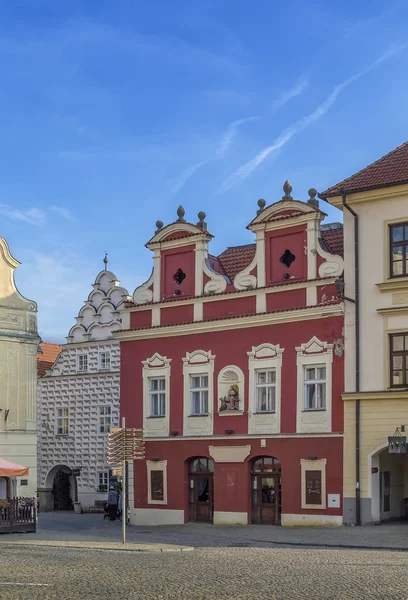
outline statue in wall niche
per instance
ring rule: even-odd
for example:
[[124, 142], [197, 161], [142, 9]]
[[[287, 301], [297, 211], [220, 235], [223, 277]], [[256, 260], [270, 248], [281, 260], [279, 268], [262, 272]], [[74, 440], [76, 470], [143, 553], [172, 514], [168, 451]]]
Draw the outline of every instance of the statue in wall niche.
[[220, 405], [219, 412], [227, 410], [229, 411], [233, 410], [240, 411], [239, 404], [240, 400], [239, 399], [239, 389], [238, 385], [234, 384], [230, 386], [228, 391], [228, 395], [220, 399]]

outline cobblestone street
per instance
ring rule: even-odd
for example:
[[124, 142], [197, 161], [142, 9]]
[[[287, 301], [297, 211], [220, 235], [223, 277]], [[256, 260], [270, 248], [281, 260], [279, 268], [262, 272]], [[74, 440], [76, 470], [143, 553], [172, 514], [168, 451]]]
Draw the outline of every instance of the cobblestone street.
[[404, 600], [408, 597], [408, 557], [407, 553], [351, 550], [269, 548], [204, 548], [192, 552], [156, 553], [124, 552], [41, 547], [30, 548], [10, 545], [2, 545], [0, 583], [0, 596], [2, 600], [134, 600], [315, 600], [369, 599]]

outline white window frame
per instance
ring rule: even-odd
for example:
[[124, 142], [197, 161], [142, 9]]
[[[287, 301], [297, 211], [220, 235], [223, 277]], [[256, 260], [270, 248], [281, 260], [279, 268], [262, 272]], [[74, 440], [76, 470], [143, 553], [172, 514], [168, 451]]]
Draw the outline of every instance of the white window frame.
[[[98, 434], [101, 435], [105, 435], [109, 433], [112, 428], [112, 405], [103, 405], [98, 407]], [[101, 427], [104, 422], [105, 425], [107, 421], [107, 417], [109, 417], [109, 430], [107, 431], [101, 431]], [[103, 411], [108, 408], [109, 408], [110, 412], [106, 414]]]
[[[334, 345], [320, 340], [315, 335], [306, 343], [296, 348], [297, 354], [297, 423], [296, 427], [297, 433], [324, 433], [332, 431], [332, 375], [333, 349]], [[309, 409], [305, 408], [305, 368], [323, 366], [326, 368], [326, 405], [324, 409]]]
[[[157, 461], [148, 461], [147, 459], [146, 463], [148, 498], [148, 504], [159, 505], [167, 505], [167, 460]], [[151, 477], [151, 471], [163, 471], [163, 500], [152, 500]]]
[[[276, 412], [276, 368], [264, 368], [260, 369], [255, 369], [255, 396], [256, 394], [255, 403], [255, 411], [257, 414], [274, 413]], [[266, 408], [264, 409], [260, 408], [259, 399], [259, 390], [264, 388], [269, 389], [273, 389], [274, 393], [273, 404], [273, 408]], [[273, 373], [275, 381], [273, 382], [269, 382], [267, 381], [263, 383], [258, 382], [258, 373]], [[268, 399], [266, 399], [266, 403], [268, 403]]]
[[[327, 388], [327, 372], [326, 365], [323, 363], [319, 364], [314, 364], [304, 365], [303, 369], [304, 385], [304, 396], [303, 411], [317, 411], [326, 410]], [[314, 386], [315, 390], [315, 403], [317, 404], [318, 397], [317, 388], [318, 385], [324, 385], [324, 397], [323, 406], [313, 406], [311, 407], [307, 406], [308, 402], [308, 387]], [[325, 369], [325, 377], [322, 379], [314, 378], [316, 379], [307, 379], [307, 370], [311, 370], [309, 369], [314, 369], [316, 376], [318, 369]]]
[[[166, 416], [166, 376], [160, 376], [155, 375], [155, 376], [148, 377], [149, 411], [149, 418], [158, 418]], [[162, 388], [158, 387], [156, 390], [152, 389], [152, 381], [164, 382], [164, 387]], [[158, 409], [155, 414], [154, 407], [154, 402], [155, 404], [154, 396], [158, 396], [157, 403]]]
[[[89, 362], [88, 358], [88, 353], [86, 352], [81, 352], [77, 354], [77, 372], [81, 373], [86, 372], [88, 372]], [[81, 360], [82, 359], [86, 366], [86, 369], [82, 364], [82, 369], [80, 364]]]
[[[111, 367], [111, 355], [110, 351], [100, 351], [98, 357], [98, 362], [99, 370], [104, 371], [110, 371]], [[105, 365], [102, 365], [103, 361], [105, 361]]]
[[[152, 357], [148, 358], [142, 362], [143, 394], [143, 425], [145, 437], [164, 437], [169, 435], [170, 394], [171, 386], [171, 359], [156, 353]], [[150, 380], [164, 378], [165, 382], [165, 414], [161, 416], [155, 416], [151, 414], [151, 409]]]
[[[212, 435], [213, 431], [214, 391], [214, 368], [215, 356], [210, 353], [212, 352], [199, 349], [187, 354], [183, 359], [183, 377], [184, 383], [183, 388], [184, 392], [183, 399], [183, 435], [199, 436], [204, 435]], [[208, 413], [202, 414], [192, 414], [191, 376], [204, 376], [208, 376]]]
[[[284, 349], [279, 345], [274, 345], [270, 343], [265, 343], [252, 347], [252, 351], [248, 352], [249, 391], [248, 414], [248, 434], [276, 434], [280, 433], [281, 425], [281, 376], [283, 355]], [[257, 398], [256, 375], [257, 371], [265, 371], [274, 369], [276, 374], [275, 381], [275, 412], [257, 411]]]
[[[97, 487], [98, 491], [101, 491], [101, 493], [105, 493], [109, 491], [109, 471], [101, 471], [97, 473], [98, 479]], [[99, 489], [101, 484], [105, 486], [105, 490], [102, 491]], [[101, 483], [101, 476], [103, 476], [103, 479], [106, 480], [106, 485], [105, 482]]]
[[[65, 436], [69, 435], [70, 431], [69, 420], [70, 414], [69, 407], [64, 406], [62, 407], [56, 407], [55, 412], [55, 435], [61, 436]], [[60, 419], [62, 421], [66, 421], [66, 431], [61, 432], [57, 431], [59, 430], [59, 423]], [[66, 414], [59, 414], [60, 411], [66, 411]]]
[[[190, 374], [190, 416], [208, 416], [209, 412], [209, 376], [207, 372], [202, 373]], [[200, 411], [195, 413], [194, 409], [194, 403], [195, 405], [194, 396], [195, 392], [199, 394], [199, 399]], [[196, 379], [199, 378], [200, 387], [193, 387], [193, 379]], [[207, 378], [207, 386], [201, 386], [202, 378]], [[203, 405], [206, 401], [206, 408], [208, 410], [202, 410]], [[206, 391], [206, 400], [204, 400], [205, 396]]]

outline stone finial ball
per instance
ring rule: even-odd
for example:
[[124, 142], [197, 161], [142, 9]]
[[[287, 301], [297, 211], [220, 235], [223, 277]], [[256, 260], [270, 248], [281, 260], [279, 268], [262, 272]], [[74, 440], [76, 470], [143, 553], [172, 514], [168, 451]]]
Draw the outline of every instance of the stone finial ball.
[[266, 203], [265, 199], [261, 198], [262, 199], [259, 199], [257, 203], [260, 209], [264, 209], [266, 205]]
[[198, 217], [200, 221], [204, 221], [206, 217], [206, 213], [203, 211], [201, 211], [198, 213]]
[[156, 221], [156, 228], [159, 230], [163, 228], [163, 222], [161, 220], [157, 220], [159, 221]]
[[310, 188], [308, 192], [308, 193], [310, 197], [311, 198], [315, 198], [317, 194], [317, 190], [314, 188]]

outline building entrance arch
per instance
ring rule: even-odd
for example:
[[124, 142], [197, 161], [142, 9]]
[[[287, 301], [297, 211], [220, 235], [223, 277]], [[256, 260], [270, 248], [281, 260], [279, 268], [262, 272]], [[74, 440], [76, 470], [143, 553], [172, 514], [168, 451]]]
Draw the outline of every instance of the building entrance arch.
[[251, 523], [256, 524], [265, 524], [276, 525], [280, 524], [281, 508], [281, 465], [280, 460], [274, 457], [263, 456], [253, 459], [250, 464], [251, 466]]
[[50, 490], [51, 496], [48, 503], [51, 510], [69, 510], [73, 509], [73, 504], [77, 499], [77, 483], [76, 478], [73, 474], [71, 468], [65, 465], [55, 465], [49, 472], [46, 479], [46, 488]]
[[214, 464], [212, 460], [205, 457], [197, 457], [190, 460], [188, 464], [189, 468], [189, 521], [213, 522], [214, 503], [213, 482]]
[[389, 453], [388, 446], [388, 441], [385, 441], [375, 448], [368, 456], [368, 495], [371, 499], [371, 523], [378, 523], [389, 520], [397, 520], [405, 517], [405, 507], [404, 498], [408, 496], [408, 454], [397, 454]]

